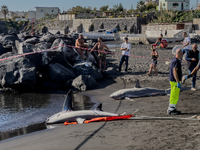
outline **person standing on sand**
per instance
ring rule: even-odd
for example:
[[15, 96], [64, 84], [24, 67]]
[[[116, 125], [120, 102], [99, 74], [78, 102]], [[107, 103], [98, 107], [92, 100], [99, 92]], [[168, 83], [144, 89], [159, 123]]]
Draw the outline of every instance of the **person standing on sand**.
[[128, 66], [128, 61], [130, 53], [131, 48], [131, 44], [128, 42], [128, 38], [126, 37], [124, 38], [125, 42], [124, 42], [121, 47], [122, 55], [120, 61], [119, 68], [119, 72], [121, 72], [121, 68], [124, 61], [126, 62], [125, 74], [126, 72], [127, 74]]
[[150, 76], [151, 73], [153, 68], [154, 68], [156, 77], [157, 75], [157, 69], [156, 68], [158, 55], [157, 51], [156, 51], [154, 46], [151, 53], [152, 59], [152, 61], [149, 72], [150, 73], [146, 74]]
[[[197, 51], [198, 47], [195, 43], [193, 46], [193, 49], [188, 51], [185, 58], [187, 61], [187, 66], [189, 73], [191, 73], [197, 65], [199, 60], [199, 53], [198, 49]], [[191, 89], [192, 91], [196, 91], [195, 87], [196, 83], [196, 77], [197, 73], [196, 72], [193, 76]]]
[[106, 67], [106, 51], [103, 49], [106, 48], [108, 52], [109, 49], [106, 44], [105, 45], [102, 41], [102, 38], [98, 38], [98, 41], [95, 45], [90, 52], [90, 53], [97, 48], [98, 48], [98, 52], [99, 64], [99, 70], [101, 71], [101, 63], [103, 62], [104, 67], [103, 65], [103, 71], [102, 72], [104, 72]]
[[[182, 83], [183, 84], [184, 84], [186, 80], [194, 76], [200, 68], [200, 59], [197, 65], [189, 75], [187, 75], [183, 76]], [[195, 90], [196, 92], [196, 89]]]
[[[81, 56], [83, 60], [87, 60], [86, 59], [83, 53], [84, 50], [83, 49], [79, 49], [82, 48], [88, 48], [88, 45], [84, 44], [84, 41], [83, 36], [84, 35], [80, 34], [78, 39], [76, 40], [75, 47], [76, 45], [77, 49], [76, 48], [77, 51]], [[81, 48], [79, 48], [77, 47], [80, 47]]]
[[181, 112], [176, 110], [176, 106], [179, 99], [179, 97], [181, 85], [182, 72], [181, 65], [181, 61], [180, 61], [183, 55], [183, 53], [181, 49], [177, 49], [176, 53], [176, 57], [173, 58], [170, 65], [169, 78], [170, 83], [171, 87], [170, 97], [169, 104], [167, 112], [168, 115], [177, 115], [181, 114]]
[[191, 40], [189, 36], [188, 36], [186, 32], [184, 32], [183, 34], [184, 38], [184, 40], [185, 41], [181, 42], [183, 46], [182, 47], [183, 55], [188, 52], [186, 51], [189, 51], [190, 49]]

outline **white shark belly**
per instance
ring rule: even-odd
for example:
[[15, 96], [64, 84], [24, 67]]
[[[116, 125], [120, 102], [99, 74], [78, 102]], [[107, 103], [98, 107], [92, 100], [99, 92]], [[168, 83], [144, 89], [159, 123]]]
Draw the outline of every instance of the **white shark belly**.
[[72, 122], [77, 121], [77, 118], [81, 118], [85, 120], [89, 120], [93, 118], [102, 117], [114, 116], [118, 116], [118, 114], [111, 113], [97, 110], [82, 110], [78, 111], [63, 111], [56, 114], [47, 119], [46, 123], [63, 123], [67, 121]]

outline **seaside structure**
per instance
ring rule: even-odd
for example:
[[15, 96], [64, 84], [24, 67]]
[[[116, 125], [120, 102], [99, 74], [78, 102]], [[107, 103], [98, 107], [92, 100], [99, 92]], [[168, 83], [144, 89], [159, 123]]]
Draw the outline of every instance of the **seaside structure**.
[[175, 23], [161, 23], [163, 24], [157, 23], [145, 25], [142, 25], [142, 34], [146, 36], [147, 40], [150, 42], [148, 43], [154, 43], [156, 40], [160, 35], [161, 33], [164, 37], [164, 38], [168, 40], [168, 42], [179, 41], [183, 40], [183, 32], [192, 33], [193, 23], [194, 22], [179, 22]]
[[181, 11], [190, 10], [190, 0], [159, 0], [159, 3], [158, 10], [164, 9], [167, 10], [176, 10]]
[[197, 5], [197, 10], [200, 10], [200, 4]]
[[58, 15], [58, 20], [66, 20], [81, 19], [93, 19], [98, 16], [101, 17], [103, 16], [103, 13], [99, 11], [98, 11], [94, 13], [79, 13], [77, 14], [68, 12], [60, 13]]
[[59, 11], [59, 7], [35, 7], [36, 9], [36, 14], [35, 19], [38, 19], [36, 20], [43, 18], [47, 15], [58, 15]]
[[[6, 16], [6, 18], [7, 18], [11, 19], [12, 17], [12, 12], [10, 10]], [[4, 14], [0, 11], [0, 18], [4, 18]]]

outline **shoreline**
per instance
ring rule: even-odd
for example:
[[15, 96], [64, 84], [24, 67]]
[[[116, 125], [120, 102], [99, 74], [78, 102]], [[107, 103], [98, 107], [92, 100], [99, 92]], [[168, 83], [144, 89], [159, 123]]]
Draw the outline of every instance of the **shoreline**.
[[[65, 126], [62, 124], [57, 125], [57, 127], [49, 130], [45, 130], [18, 137], [1, 142], [0, 147], [2, 150], [13, 149], [19, 150], [36, 149], [40, 148], [45, 150], [48, 149], [92, 149], [96, 146], [96, 149], [136, 149], [162, 149], [167, 146], [167, 147], [182, 148], [183, 146], [187, 149], [194, 149], [198, 147], [197, 142], [198, 136], [195, 136], [200, 128], [199, 125], [199, 121], [194, 121], [178, 120], [172, 121], [168, 120], [162, 121], [164, 120], [118, 120], [120, 121], [97, 122], [79, 125], [71, 125]], [[168, 96], [148, 97], [144, 97], [132, 99], [132, 101], [128, 100], [115, 100], [108, 97], [113, 92], [122, 88], [130, 88], [134, 86], [134, 82], [124, 82], [124, 80], [120, 78], [116, 78], [112, 80], [104, 80], [97, 89], [85, 92], [80, 94], [87, 95], [97, 102], [102, 102], [104, 111], [120, 113], [127, 112], [127, 114], [132, 113], [139, 108], [139, 110], [136, 115], [167, 117], [166, 112], [169, 98]], [[195, 114], [200, 115], [200, 114], [193, 109], [188, 112], [188, 109], [196, 107], [200, 104], [200, 101], [195, 101], [195, 104], [191, 104], [187, 99], [191, 96], [192, 90], [180, 92], [180, 101], [178, 106], [180, 110], [187, 113], [176, 117], [190, 117]], [[141, 87], [152, 85], [151, 87], [157, 86], [157, 83], [154, 77], [153, 82], [148, 80], [141, 81]], [[160, 84], [160, 87], [167, 88], [169, 87], [169, 83], [164, 80], [158, 80]], [[199, 96], [199, 92], [193, 93], [192, 99]], [[174, 145], [176, 143], [183, 143], [181, 144]], [[176, 138], [176, 141], [170, 140]], [[183, 136], [183, 134], [188, 136]]]

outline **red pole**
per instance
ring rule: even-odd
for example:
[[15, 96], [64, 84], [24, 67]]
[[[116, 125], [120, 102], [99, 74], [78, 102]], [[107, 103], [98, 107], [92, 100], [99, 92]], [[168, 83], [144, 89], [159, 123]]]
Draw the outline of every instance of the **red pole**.
[[33, 21], [32, 23], [32, 34], [33, 32]]

